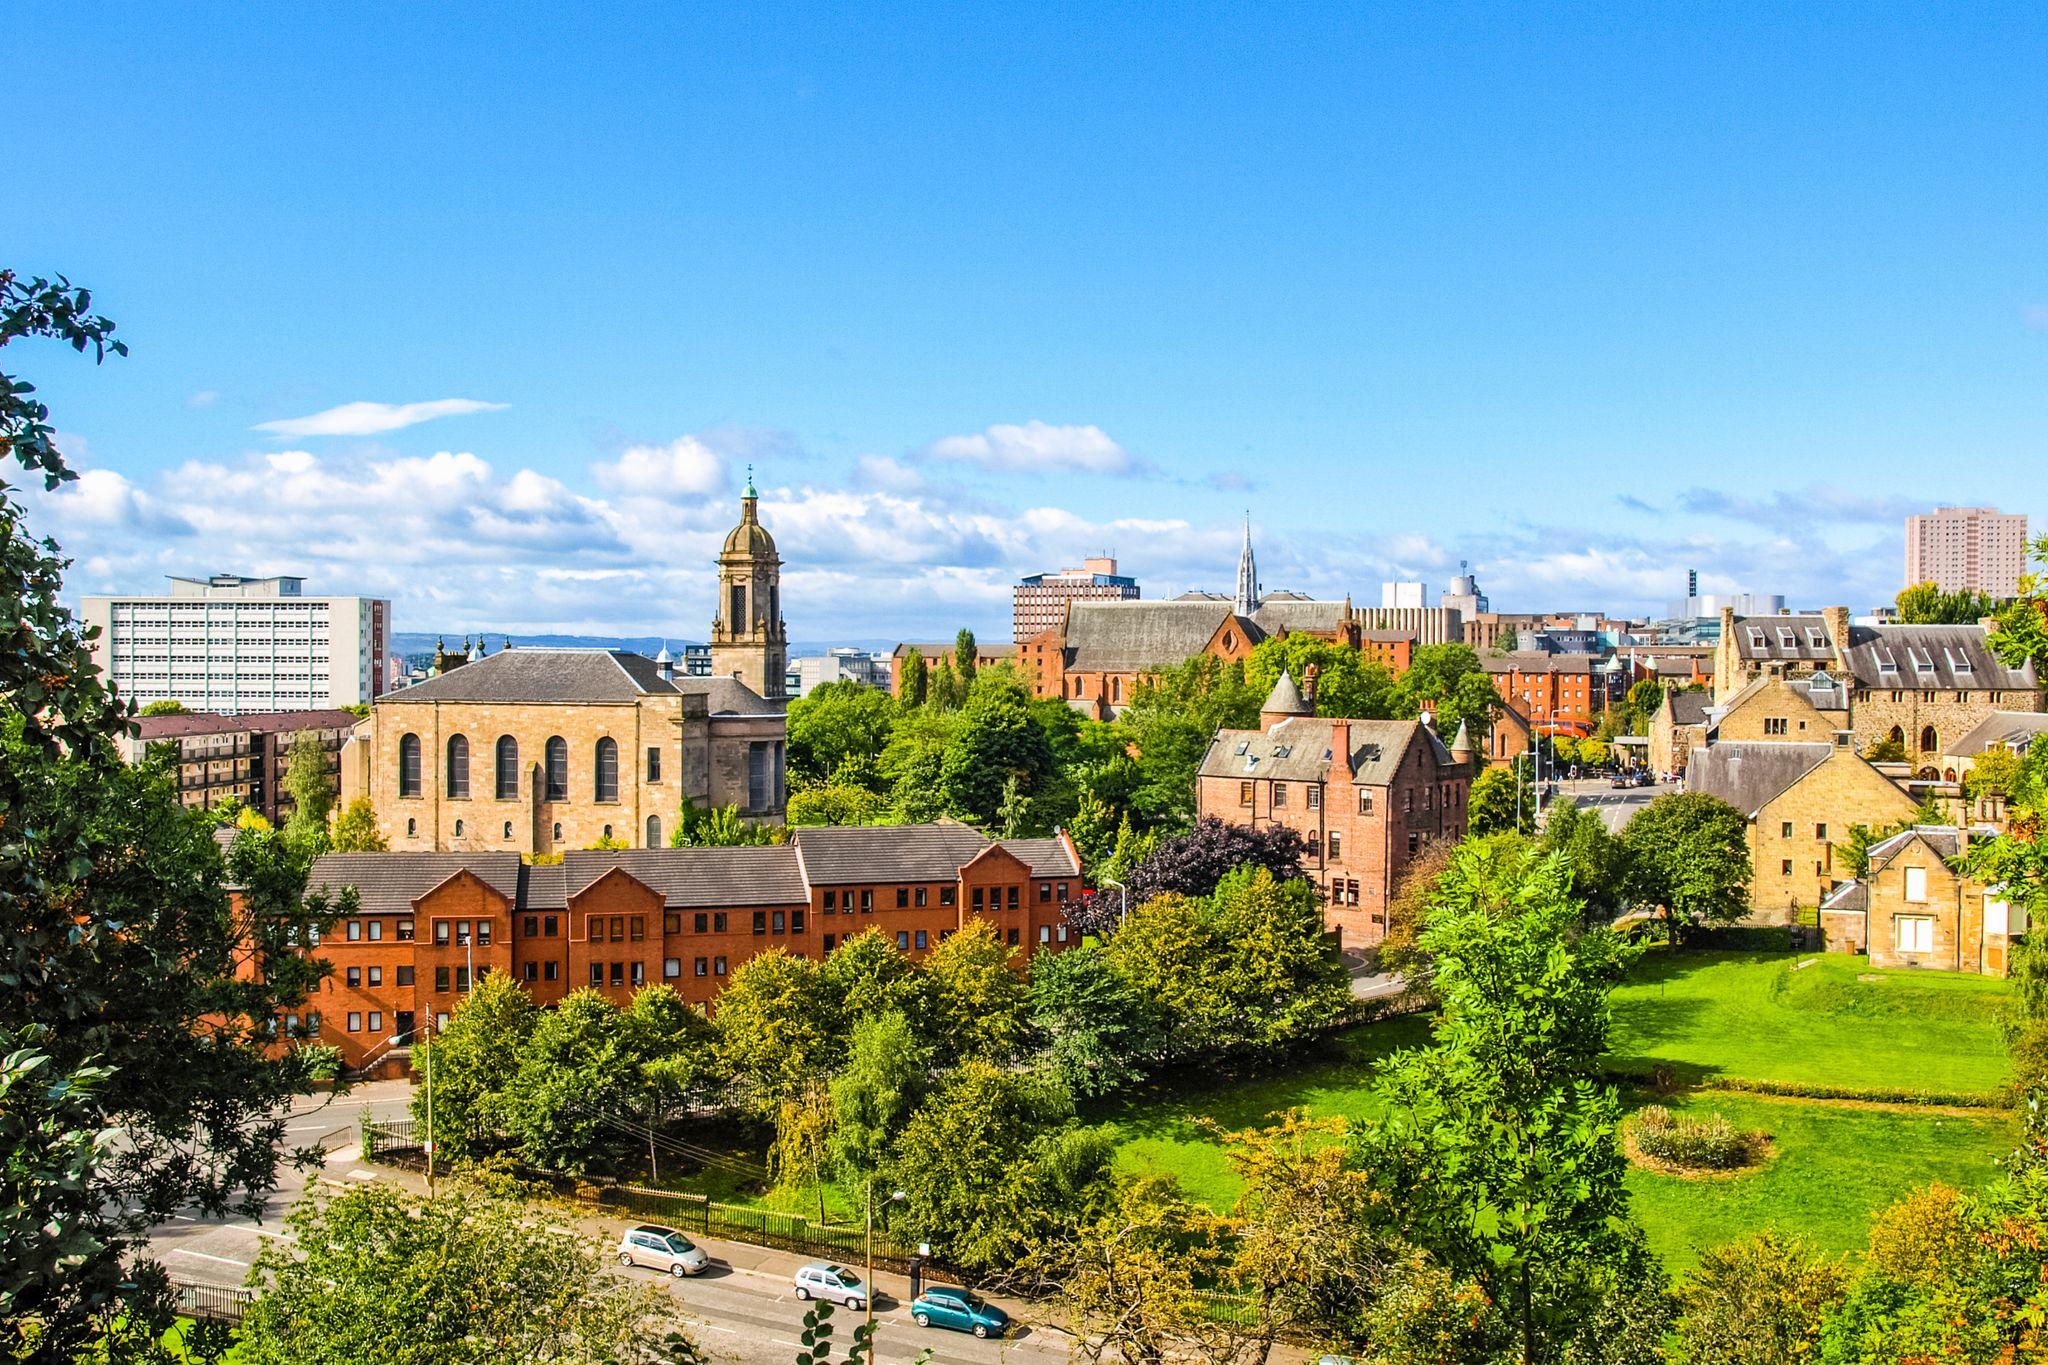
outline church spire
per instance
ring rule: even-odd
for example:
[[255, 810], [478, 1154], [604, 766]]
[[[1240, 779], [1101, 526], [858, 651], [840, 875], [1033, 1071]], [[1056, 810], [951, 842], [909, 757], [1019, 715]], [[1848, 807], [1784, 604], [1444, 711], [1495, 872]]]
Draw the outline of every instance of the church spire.
[[1251, 539], [1251, 526], [1249, 510], [1246, 514], [1244, 537], [1239, 564], [1234, 608], [1237, 613], [1248, 616], [1257, 610], [1259, 603], [1259, 595], [1256, 568]]

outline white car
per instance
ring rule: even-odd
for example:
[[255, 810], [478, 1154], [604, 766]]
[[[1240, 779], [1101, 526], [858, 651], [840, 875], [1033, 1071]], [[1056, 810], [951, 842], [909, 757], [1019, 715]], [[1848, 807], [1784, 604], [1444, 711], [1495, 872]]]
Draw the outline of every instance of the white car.
[[646, 1266], [679, 1278], [701, 1274], [710, 1264], [707, 1255], [680, 1231], [656, 1225], [639, 1225], [627, 1229], [622, 1235], [617, 1251], [619, 1263], [623, 1266]]
[[854, 1271], [831, 1263], [815, 1262], [804, 1266], [795, 1273], [793, 1280], [796, 1297], [801, 1300], [818, 1299], [839, 1303], [855, 1311], [864, 1310], [869, 1298], [869, 1290]]

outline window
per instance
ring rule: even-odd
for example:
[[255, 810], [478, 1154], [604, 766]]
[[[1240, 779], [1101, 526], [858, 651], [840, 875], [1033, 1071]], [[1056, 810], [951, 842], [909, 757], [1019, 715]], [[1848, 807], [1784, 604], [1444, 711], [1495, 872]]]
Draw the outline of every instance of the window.
[[1996, 892], [1986, 892], [1983, 904], [1983, 920], [1984, 932], [1988, 935], [2004, 935], [2010, 933], [2010, 915], [2009, 904]]
[[728, 912], [713, 912], [713, 932], [718, 933], [728, 932]]
[[[544, 750], [545, 760], [545, 799], [549, 801], [566, 801], [568, 797], [569, 771], [568, 758], [568, 748], [565, 740], [557, 735], [547, 739]], [[555, 837], [560, 839], [560, 825], [555, 827]]]
[[360, 941], [362, 937], [362, 921], [352, 919], [346, 922], [345, 939], [351, 942]]
[[1414, 811], [1414, 792], [1412, 788], [1404, 789], [1403, 796], [1403, 808], [1405, 814]]
[[709, 959], [700, 955], [693, 960], [693, 974], [698, 977], [703, 977], [707, 975], [709, 970]]
[[709, 915], [705, 912], [696, 912], [693, 916], [693, 932], [701, 934], [708, 932], [709, 924]]
[[1040, 925], [1038, 931], [1038, 942], [1042, 945], [1048, 945], [1051, 940], [1051, 926], [1045, 925]]
[[562, 825], [558, 822], [553, 822], [552, 827], [551, 836], [554, 841], [558, 843], [562, 838]]
[[614, 916], [609, 919], [610, 936], [612, 942], [626, 942], [626, 922], [624, 916]]
[[417, 820], [414, 818], [408, 818], [406, 824], [406, 837], [412, 838], [417, 836]]
[[1769, 735], [1783, 735], [1787, 733], [1787, 718], [1781, 717], [1765, 718], [1764, 725], [1764, 734]]
[[411, 919], [401, 919], [397, 925], [396, 935], [399, 941], [413, 941], [415, 936], [415, 921]]
[[645, 770], [647, 783], [655, 783], [661, 781], [661, 750], [657, 747], [649, 746], [646, 751], [646, 761]]
[[928, 892], [926, 887], [921, 886], [914, 889], [914, 900], [916, 908], [925, 908], [927, 904], [927, 896]]
[[603, 964], [593, 960], [589, 965], [590, 985], [594, 987], [603, 987]]
[[471, 987], [470, 970], [467, 965], [455, 967], [455, 982], [457, 992], [468, 992]]
[[771, 746], [765, 742], [753, 742], [748, 745], [747, 769], [748, 779], [748, 810], [758, 811], [770, 808], [774, 803], [772, 795], [773, 785], [771, 774]]
[[910, 944], [910, 937], [908, 931], [898, 931], [896, 935], [896, 947], [900, 950], [908, 951]]
[[510, 734], [498, 737], [495, 748], [495, 797], [500, 800], [515, 800], [518, 795], [518, 743]]
[[618, 801], [618, 747], [616, 741], [607, 736], [598, 740], [595, 747], [595, 801], [610, 803]]
[[558, 980], [559, 974], [559, 963], [551, 960], [544, 964], [543, 979], [550, 982]]
[[508, 841], [513, 838], [513, 824], [510, 820], [503, 823], [503, 832], [502, 837]]
[[1920, 738], [1920, 748], [1923, 753], [1933, 753], [1938, 752], [1939, 748], [1938, 734], [1934, 726], [1923, 727]]
[[543, 917], [543, 937], [553, 937], [557, 936], [559, 928], [558, 916], [547, 915]]
[[523, 979], [528, 982], [535, 982], [538, 977], [538, 963], [529, 961], [523, 964]]
[[926, 930], [921, 929], [914, 932], [914, 944], [915, 948], [922, 950], [926, 948], [928, 944], [928, 934]]
[[785, 933], [785, 912], [778, 910], [771, 912], [771, 929], [773, 933], [780, 934]]
[[445, 795], [453, 799], [467, 799], [469, 795], [469, 746], [466, 736], [458, 734], [448, 738], [446, 749], [446, 786]]
[[900, 886], [896, 888], [896, 908], [909, 908], [909, 888]]
[[346, 971], [346, 985], [352, 989], [359, 988], [362, 984], [362, 969], [358, 967], [348, 967]]
[[681, 932], [682, 917], [680, 913], [670, 912], [663, 915], [663, 934], [676, 934]]
[[1781, 861], [1781, 875], [1788, 876], [1792, 875], [1793, 869], [1793, 863], [1791, 859], [1785, 859]]
[[1322, 805], [1322, 790], [1320, 786], [1311, 784], [1305, 788], [1305, 797], [1306, 807], [1311, 810], [1319, 810]]
[[1013, 947], [1018, 946], [1020, 939], [1020, 934], [1019, 929], [1015, 927], [1011, 927], [1006, 931], [1005, 940], [1006, 944]]
[[526, 915], [523, 921], [523, 935], [530, 938], [539, 936], [539, 918], [535, 915]]
[[409, 987], [415, 985], [415, 968], [410, 965], [401, 965], [396, 968], [395, 985], [402, 987]]
[[493, 922], [488, 920], [479, 920], [477, 924], [477, 944], [487, 946], [492, 943], [493, 931]]
[[836, 898], [836, 892], [828, 889], [824, 892], [823, 907], [824, 912], [829, 914], [835, 912]]
[[979, 913], [984, 910], [984, 901], [985, 893], [982, 887], [974, 887], [971, 894], [971, 907], [974, 912]]
[[1933, 918], [1928, 916], [1898, 916], [1894, 921], [1897, 939], [1897, 950], [1901, 952], [1928, 952], [1932, 950]]
[[451, 921], [436, 919], [433, 926], [434, 940], [435, 945], [445, 946], [451, 942]]
[[367, 970], [367, 982], [370, 987], [381, 987], [383, 983], [383, 972], [381, 966], [370, 966]]
[[1369, 815], [1373, 814], [1373, 795], [1371, 789], [1359, 789], [1359, 814]]
[[1331, 830], [1328, 835], [1328, 858], [1333, 862], [1341, 859], [1341, 831]]
[[610, 984], [615, 987], [623, 986], [625, 982], [624, 963], [620, 961], [614, 961], [609, 964], [610, 972]]
[[362, 1031], [362, 1014], [358, 1012], [348, 1012], [346, 1019], [347, 1031], [354, 1033]]
[[1321, 858], [1321, 837], [1320, 832], [1312, 829], [1306, 835], [1306, 850], [1309, 857], [1313, 859]]
[[608, 843], [613, 840], [614, 835], [612, 825], [607, 823], [602, 827], [601, 834], [601, 838]]
[[629, 931], [630, 941], [637, 942], [643, 941], [645, 936], [645, 916], [632, 916], [629, 922]]
[[1069, 899], [1069, 883], [1063, 882], [1058, 884], [1057, 889], [1057, 896], [1059, 901], [1063, 903]]
[[463, 836], [464, 832], [464, 821], [459, 818], [454, 821], [453, 832], [454, 837], [459, 838]]
[[437, 993], [447, 993], [450, 988], [450, 970], [445, 966], [435, 967], [434, 988]]
[[637, 960], [631, 963], [630, 979], [632, 984], [637, 987], [645, 984], [645, 962]]
[[422, 793], [421, 770], [421, 741], [417, 734], [408, 733], [401, 738], [399, 746], [399, 796], [404, 797], [419, 797]]
[[378, 920], [367, 921], [367, 938], [372, 941], [380, 941], [383, 936], [383, 922]]
[[836, 944], [837, 938], [835, 934], [827, 934], [823, 936], [823, 946], [824, 950], [828, 955], [832, 952]]
[[1040, 903], [1050, 903], [1052, 896], [1052, 888], [1050, 882], [1039, 882], [1038, 887], [1038, 894], [1037, 898]]
[[665, 979], [673, 979], [681, 977], [681, 962], [679, 958], [670, 957], [664, 959], [663, 968], [663, 975]]
[[721, 977], [727, 975], [727, 958], [723, 956], [714, 957], [713, 965], [714, 975]]
[[1254, 803], [1255, 784], [1249, 780], [1242, 780], [1240, 783], [1239, 802], [1241, 806], [1251, 807]]
[[1824, 841], [1828, 839], [1828, 826], [1824, 823], [1817, 823], [1815, 827], [1815, 839]]
[[648, 848], [658, 848], [662, 846], [661, 837], [662, 832], [660, 818], [656, 815], [649, 815], [646, 820], [645, 836], [644, 845]]
[[797, 909], [790, 912], [789, 924], [791, 933], [802, 933], [805, 928], [805, 910]]
[[1064, 943], [1068, 941], [1068, 926], [1063, 922], [1056, 927], [1056, 937], [1058, 942]]
[[1418, 851], [1420, 842], [1418, 833], [1410, 832], [1407, 837], [1407, 848], [1410, 855], [1414, 854]]
[[871, 913], [873, 909], [873, 890], [863, 889], [860, 894], [860, 908], [863, 913]]
[[1793, 837], [1793, 822], [1784, 820], [1781, 824], [1781, 838], [1789, 838]]
[[1286, 782], [1276, 781], [1272, 785], [1272, 804], [1275, 809], [1288, 805], [1288, 791]]
[[757, 935], [764, 935], [768, 932], [767, 911], [754, 911], [752, 917], [752, 932]]
[[1907, 866], [1904, 870], [1904, 899], [1910, 903], [1925, 903], [1927, 899], [1927, 873], [1924, 867]]
[[1006, 900], [1008, 909], [1015, 910], [1019, 908], [1020, 902], [1020, 890], [1018, 886], [1013, 885], [1007, 888]]

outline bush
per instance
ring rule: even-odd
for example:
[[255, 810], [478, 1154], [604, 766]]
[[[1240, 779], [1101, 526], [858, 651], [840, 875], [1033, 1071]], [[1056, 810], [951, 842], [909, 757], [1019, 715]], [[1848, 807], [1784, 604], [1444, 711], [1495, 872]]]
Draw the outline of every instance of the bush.
[[1675, 1358], [1693, 1365], [1747, 1365], [1815, 1359], [1824, 1317], [1844, 1296], [1844, 1274], [1839, 1264], [1825, 1260], [1810, 1246], [1768, 1230], [1746, 1241], [1709, 1250], [1678, 1288], [1680, 1311]]
[[1631, 1129], [1638, 1149], [1653, 1159], [1688, 1169], [1726, 1170], [1738, 1168], [1751, 1162], [1762, 1134], [1736, 1129], [1718, 1112], [1701, 1117], [1675, 1115], [1663, 1105], [1650, 1105], [1637, 1112]]

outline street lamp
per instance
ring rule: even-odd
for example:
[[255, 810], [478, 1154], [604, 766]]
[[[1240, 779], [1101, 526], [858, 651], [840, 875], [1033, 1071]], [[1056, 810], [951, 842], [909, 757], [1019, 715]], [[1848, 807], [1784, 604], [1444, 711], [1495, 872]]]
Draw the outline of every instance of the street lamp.
[[[866, 1319], [869, 1359], [873, 1359], [873, 1333], [875, 1292], [873, 1235], [875, 1203], [873, 1183], [870, 1179], [866, 1186], [867, 1195], [866, 1212], [866, 1292], [863, 1298]], [[907, 1192], [900, 1190], [891, 1191], [888, 1202], [893, 1203], [907, 1201]]]
[[1128, 888], [1122, 883], [1114, 879], [1105, 877], [1100, 879], [1103, 885], [1115, 887], [1121, 892], [1121, 907], [1118, 927], [1121, 928], [1128, 915], [1129, 903]]

